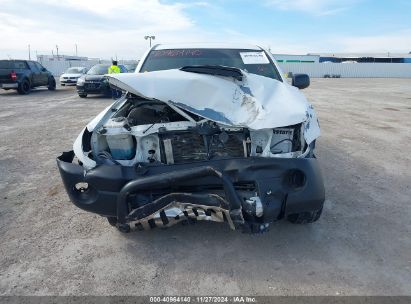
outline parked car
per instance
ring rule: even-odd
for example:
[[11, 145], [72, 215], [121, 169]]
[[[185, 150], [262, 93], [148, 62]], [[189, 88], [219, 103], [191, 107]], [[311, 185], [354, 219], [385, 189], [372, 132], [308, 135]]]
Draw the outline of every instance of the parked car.
[[[97, 64], [92, 67], [86, 74], [79, 77], [76, 84], [77, 91], [79, 96], [83, 98], [87, 97], [88, 94], [102, 94], [107, 96], [111, 95], [111, 90], [106, 78], [104, 75], [108, 73], [108, 69], [112, 64]], [[122, 65], [118, 65], [122, 73], [127, 73], [127, 69]]]
[[39, 63], [35, 61], [23, 60], [0, 60], [0, 88], [5, 90], [14, 89], [20, 94], [28, 94], [32, 88], [43, 86], [47, 86], [48, 90], [55, 90], [56, 86], [55, 79], [51, 73]]
[[265, 232], [271, 223], [284, 218], [293, 223], [309, 223], [317, 221], [321, 215], [325, 198], [323, 181], [318, 162], [314, 155], [315, 143], [321, 132], [314, 109], [299, 90], [309, 86], [309, 76], [295, 73], [289, 85], [271, 54], [258, 46], [220, 44], [196, 44], [191, 46], [155, 45], [141, 61], [135, 73], [107, 75], [109, 83], [127, 92], [93, 119], [82, 131], [74, 143], [73, 151], [64, 152], [56, 161], [69, 198], [78, 207], [105, 217], [122, 232], [157, 227], [168, 227], [181, 221], [205, 220], [228, 223], [231, 228], [253, 233]]
[[62, 86], [69, 85], [76, 85], [78, 78], [87, 73], [87, 68], [85, 67], [69, 67], [60, 77], [60, 83]]

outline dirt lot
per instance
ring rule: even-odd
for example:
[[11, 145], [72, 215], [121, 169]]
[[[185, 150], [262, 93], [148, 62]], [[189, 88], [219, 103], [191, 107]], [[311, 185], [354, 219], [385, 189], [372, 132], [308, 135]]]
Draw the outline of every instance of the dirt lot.
[[322, 218], [315, 224], [299, 226], [283, 221], [273, 225], [270, 232], [262, 235], [247, 235], [231, 231], [226, 224], [201, 223], [188, 227], [179, 225], [166, 230], [155, 230], [124, 235], [108, 225], [106, 219], [82, 211], [72, 205], [65, 192], [56, 166], [55, 157], [63, 151], [70, 149], [75, 138], [86, 123], [112, 101], [108, 99], [95, 97], [80, 99], [73, 88], [59, 88], [55, 92], [39, 89], [24, 97], [10, 91], [0, 93], [0, 295], [82, 295], [86, 294], [99, 295], [209, 295], [213, 294], [236, 295], [386, 295], [411, 294], [411, 80], [401, 79], [318, 79], [305, 92], [316, 108], [322, 128], [322, 136], [317, 145], [325, 179], [327, 200]]

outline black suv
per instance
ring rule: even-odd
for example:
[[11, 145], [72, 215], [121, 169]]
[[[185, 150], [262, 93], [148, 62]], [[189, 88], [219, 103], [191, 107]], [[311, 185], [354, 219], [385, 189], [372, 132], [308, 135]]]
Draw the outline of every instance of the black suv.
[[[104, 75], [108, 73], [108, 69], [112, 64], [97, 64], [92, 67], [87, 73], [79, 78], [76, 85], [77, 90], [79, 97], [84, 98], [89, 94], [102, 94], [107, 96], [111, 96], [111, 90], [106, 78]], [[118, 65], [122, 73], [126, 73], [127, 69], [122, 65]]]
[[39, 63], [35, 61], [21, 60], [0, 60], [0, 88], [5, 90], [16, 89], [19, 94], [28, 94], [32, 88], [42, 86], [47, 86], [49, 90], [55, 90], [56, 86], [55, 79], [51, 73]]

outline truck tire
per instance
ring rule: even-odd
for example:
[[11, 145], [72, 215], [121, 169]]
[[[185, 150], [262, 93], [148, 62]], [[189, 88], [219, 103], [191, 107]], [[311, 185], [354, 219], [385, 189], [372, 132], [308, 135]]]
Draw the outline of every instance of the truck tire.
[[56, 83], [54, 77], [50, 77], [48, 83], [48, 90], [51, 90], [52, 91], [56, 89]]
[[21, 85], [19, 85], [17, 90], [19, 94], [24, 95], [29, 93], [30, 91], [30, 83], [28, 79], [24, 79], [20, 84]]
[[312, 223], [318, 220], [321, 216], [323, 208], [321, 207], [319, 210], [311, 212], [305, 212], [294, 214], [288, 215], [287, 220], [292, 223], [295, 224], [305, 224]]

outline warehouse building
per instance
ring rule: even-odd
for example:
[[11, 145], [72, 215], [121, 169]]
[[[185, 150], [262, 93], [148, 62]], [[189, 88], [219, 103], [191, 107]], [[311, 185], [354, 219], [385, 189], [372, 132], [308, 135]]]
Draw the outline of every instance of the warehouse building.
[[411, 63], [411, 53], [392, 53], [388, 52], [386, 53], [322, 53], [314, 54], [310, 53], [306, 55], [278, 54], [273, 54], [274, 58], [280, 63], [287, 63], [285, 62], [294, 63]]
[[[37, 61], [41, 63], [45, 67], [56, 76], [60, 75], [65, 72], [68, 68], [73, 67], [85, 67], [88, 69], [95, 65], [100, 63], [111, 64], [111, 60], [105, 59], [85, 57], [66, 55], [56, 55], [37, 55]], [[118, 60], [118, 64], [135, 64], [139, 61], [135, 60], [122, 60]]]
[[320, 63], [326, 62], [337, 63], [351, 62], [356, 63], [354, 62], [361, 63], [411, 63], [411, 54], [399, 53], [392, 53], [389, 52], [385, 53], [324, 53], [318, 54]]
[[277, 62], [281, 63], [284, 62], [288, 62], [307, 63], [318, 63], [320, 59], [320, 56], [318, 55], [297, 55], [279, 54], [273, 54], [273, 55]]
[[411, 53], [354, 53], [321, 53], [317, 54], [297, 55], [273, 54], [285, 75], [301, 73], [307, 74], [311, 77], [328, 78], [352, 77], [357, 78], [411, 78]]

